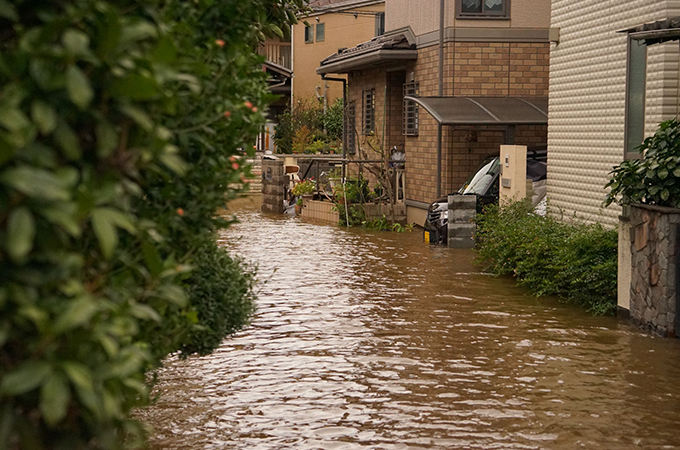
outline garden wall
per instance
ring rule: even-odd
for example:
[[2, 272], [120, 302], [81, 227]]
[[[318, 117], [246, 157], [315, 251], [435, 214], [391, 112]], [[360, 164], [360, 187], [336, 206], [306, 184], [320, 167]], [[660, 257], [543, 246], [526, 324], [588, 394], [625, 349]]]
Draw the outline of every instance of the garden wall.
[[630, 299], [630, 317], [634, 323], [658, 335], [672, 337], [676, 336], [678, 325], [678, 230], [680, 226], [680, 209], [645, 205], [631, 206], [630, 219], [631, 270]]

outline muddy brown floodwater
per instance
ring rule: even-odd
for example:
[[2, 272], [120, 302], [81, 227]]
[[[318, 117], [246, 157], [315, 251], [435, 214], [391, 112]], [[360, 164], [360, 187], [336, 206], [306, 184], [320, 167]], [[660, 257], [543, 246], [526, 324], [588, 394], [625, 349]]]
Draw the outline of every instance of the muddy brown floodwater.
[[160, 372], [159, 401], [137, 415], [155, 428], [151, 447], [159, 449], [680, 449], [680, 341], [650, 337], [614, 318], [596, 318], [551, 299], [537, 300], [515, 286], [513, 280], [490, 277], [473, 264], [473, 252], [425, 246], [418, 231], [408, 234], [352, 230], [306, 222], [301, 219], [264, 215], [248, 202], [233, 209], [242, 222], [221, 233], [220, 243], [259, 267], [258, 310], [249, 327], [227, 339], [213, 355], [182, 360], [170, 357]]

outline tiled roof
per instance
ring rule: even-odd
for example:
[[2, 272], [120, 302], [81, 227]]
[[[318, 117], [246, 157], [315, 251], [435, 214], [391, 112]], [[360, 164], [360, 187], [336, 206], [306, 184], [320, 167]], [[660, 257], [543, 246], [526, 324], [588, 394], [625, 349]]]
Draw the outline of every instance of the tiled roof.
[[680, 17], [674, 17], [640, 25], [636, 27], [623, 30], [628, 33], [636, 33], [645, 34], [644, 39], [647, 45], [648, 45], [680, 39]]
[[409, 44], [408, 40], [404, 34], [387, 35], [378, 36], [366, 42], [361, 43], [354, 47], [340, 50], [321, 61], [320, 65], [322, 66], [368, 53], [380, 50], [415, 50], [415, 45]]
[[309, 0], [308, 6], [317, 12], [321, 12], [327, 9], [332, 9], [340, 7], [350, 7], [355, 4], [367, 3], [367, 0]]

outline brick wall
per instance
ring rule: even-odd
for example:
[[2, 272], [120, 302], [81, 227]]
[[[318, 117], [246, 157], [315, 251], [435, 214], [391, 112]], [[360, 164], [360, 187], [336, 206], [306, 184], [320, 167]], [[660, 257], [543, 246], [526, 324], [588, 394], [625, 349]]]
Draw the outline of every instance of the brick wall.
[[[355, 72], [350, 77], [350, 101], [356, 101], [356, 128], [361, 130], [361, 95], [363, 90], [374, 88], [376, 93], [376, 134], [382, 136], [383, 112], [386, 85], [387, 97], [386, 149], [403, 142], [406, 157], [406, 199], [430, 203], [436, 196], [437, 139], [438, 123], [421, 107], [419, 113], [419, 136], [402, 136], [402, 87], [407, 74], [413, 73], [415, 82], [419, 82], [420, 96], [438, 96], [438, 46], [418, 49], [418, 60], [407, 65], [405, 71], [387, 72], [383, 69]], [[549, 44], [525, 43], [476, 43], [459, 42], [445, 44], [444, 96], [499, 96], [544, 97], [548, 95]], [[500, 145], [504, 143], [504, 133], [500, 128], [475, 127], [476, 139], [469, 139], [473, 127], [454, 127], [445, 126], [443, 130], [442, 151], [442, 194], [446, 194], [458, 188], [486, 155], [498, 153]], [[521, 145], [537, 145], [547, 143], [547, 126], [518, 126], [515, 133], [515, 143]], [[365, 142], [365, 136], [359, 135], [358, 143]]]

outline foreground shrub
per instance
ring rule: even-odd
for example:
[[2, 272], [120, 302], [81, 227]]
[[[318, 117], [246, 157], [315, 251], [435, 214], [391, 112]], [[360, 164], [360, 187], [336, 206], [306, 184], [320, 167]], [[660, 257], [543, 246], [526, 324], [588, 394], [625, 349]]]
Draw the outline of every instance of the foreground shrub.
[[148, 403], [147, 372], [156, 368], [167, 353], [176, 351], [206, 353], [214, 349], [225, 335], [243, 325], [252, 309], [252, 276], [247, 267], [215, 246], [215, 231], [227, 224], [216, 211], [235, 195], [247, 173], [240, 148], [250, 148], [264, 120], [262, 111], [269, 97], [254, 44], [266, 34], [282, 34], [303, 0], [114, 0], [0, 0], [0, 271], [0, 448], [113, 449], [136, 444], [143, 435], [141, 426], [128, 417], [130, 409]]
[[589, 312], [598, 315], [612, 315], [616, 308], [617, 255], [618, 238], [616, 231], [606, 229], [598, 224], [570, 223], [562, 222], [550, 215], [542, 216], [534, 214], [532, 204], [525, 202], [515, 202], [505, 206], [489, 205], [477, 219], [476, 237], [479, 259], [494, 274], [515, 276], [519, 285], [526, 287], [537, 296], [554, 295], [562, 299], [588, 308]]

